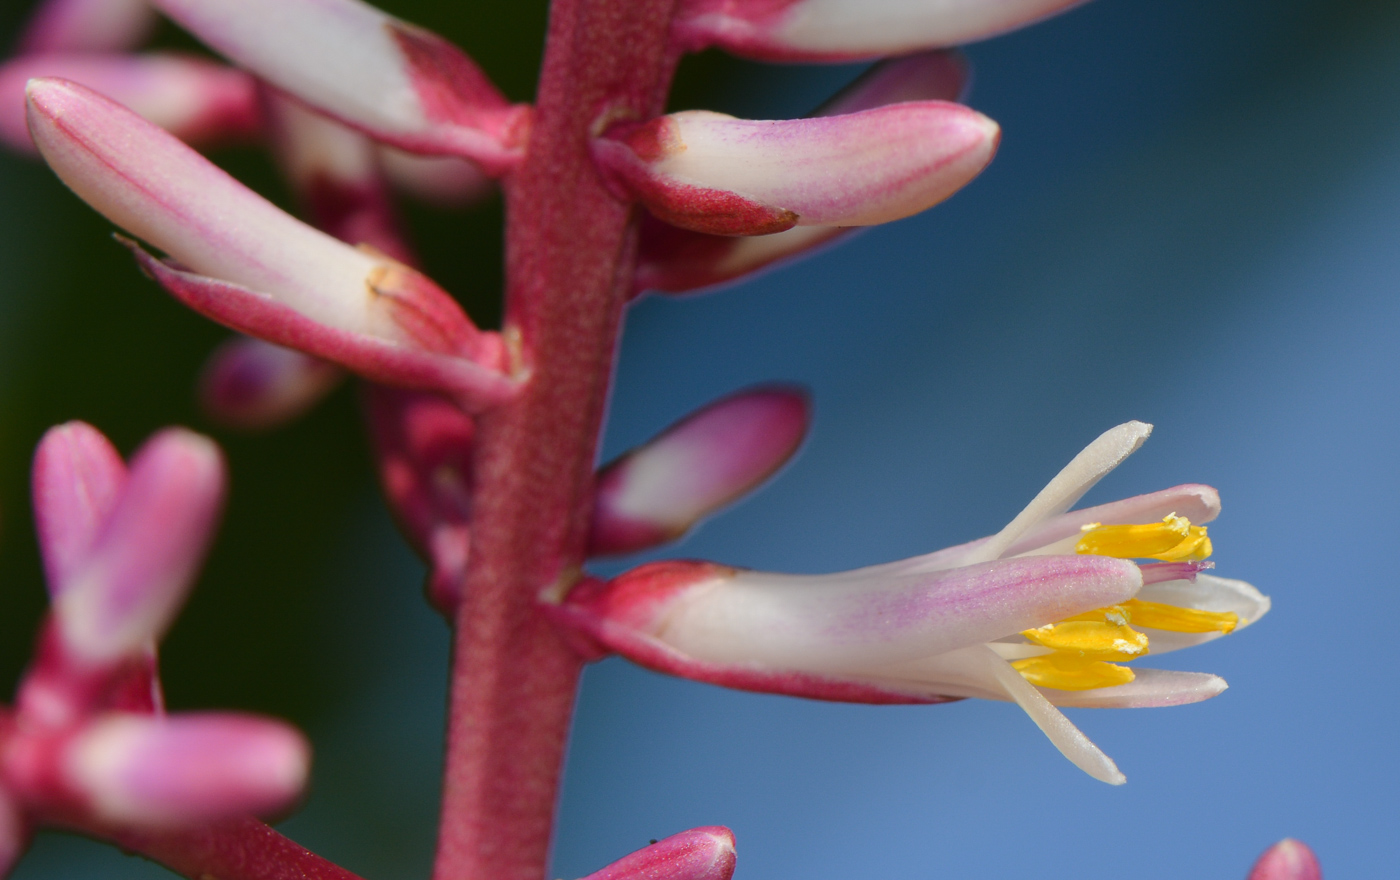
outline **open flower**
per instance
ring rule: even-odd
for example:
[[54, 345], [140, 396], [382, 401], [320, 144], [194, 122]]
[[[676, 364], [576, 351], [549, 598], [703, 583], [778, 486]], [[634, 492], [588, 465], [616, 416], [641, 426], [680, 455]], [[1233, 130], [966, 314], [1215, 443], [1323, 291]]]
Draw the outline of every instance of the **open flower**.
[[880, 703], [938, 702], [965, 697], [1011, 700], [1021, 706], [1069, 759], [1096, 778], [1115, 784], [1126, 781], [1115, 765], [1062, 714], [1056, 706], [1138, 707], [1186, 704], [1218, 695], [1227, 685], [1215, 675], [1134, 668], [1134, 660], [1209, 641], [1255, 621], [1269, 609], [1269, 600], [1248, 584], [1206, 574], [1211, 545], [1203, 525], [1219, 513], [1218, 495], [1207, 486], [1187, 485], [1073, 512], [1064, 512], [1148, 437], [1150, 426], [1132, 421], [1104, 433], [1062, 470], [1008, 526], [993, 536], [911, 559], [821, 577], [743, 571], [706, 562], [667, 562], [645, 565], [608, 582], [588, 581], [566, 596], [555, 615], [604, 650], [617, 652], [653, 669], [737, 688], [841, 701]]

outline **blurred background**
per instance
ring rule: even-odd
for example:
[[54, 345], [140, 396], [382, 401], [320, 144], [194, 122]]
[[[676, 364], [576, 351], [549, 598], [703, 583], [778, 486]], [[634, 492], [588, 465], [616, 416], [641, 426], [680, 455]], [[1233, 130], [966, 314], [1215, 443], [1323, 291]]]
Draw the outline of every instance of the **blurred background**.
[[[1158, 425], [1150, 443], [1085, 499], [1089, 504], [1192, 480], [1220, 487], [1226, 512], [1212, 528], [1219, 574], [1251, 580], [1275, 599], [1271, 616], [1238, 636], [1162, 659], [1161, 665], [1223, 674], [1232, 689], [1204, 705], [1139, 711], [1071, 710], [1071, 717], [1130, 777], [1120, 789], [1097, 783], [1065, 762], [1014, 705], [971, 701], [936, 707], [868, 708], [728, 692], [605, 661], [587, 672], [570, 756], [554, 876], [578, 877], [656, 838], [699, 824], [727, 824], [738, 832], [740, 878], [1242, 878], [1261, 849], [1286, 834], [1312, 844], [1331, 878], [1388, 875], [1400, 811], [1397, 688], [1386, 633], [1400, 615], [1393, 551], [1400, 529], [1400, 6], [1389, 0], [1100, 0], [1045, 24], [968, 48], [976, 72], [970, 103], [1003, 124], [1002, 153], [980, 179], [945, 205], [712, 296], [641, 301], [630, 314], [605, 445], [610, 457], [710, 399], [756, 381], [800, 381], [814, 389], [817, 419], [805, 452], [762, 493], [709, 523], [672, 553], [773, 570], [824, 572], [895, 559], [994, 532], [1094, 435], [1131, 417]], [[1, 155], [0, 180], [0, 682], [20, 674], [44, 600], [27, 501], [28, 458], [43, 429], [64, 419], [88, 419], [128, 451], [159, 426], [179, 422], [214, 434], [229, 452], [234, 486], [225, 524], [202, 582], [163, 650], [167, 692], [173, 708], [233, 707], [287, 716], [308, 730], [318, 750], [313, 792], [285, 832], [372, 880], [427, 877], [434, 831], [448, 633], [420, 599], [421, 571], [377, 499], [352, 390], [344, 389], [296, 425], [251, 438], [213, 428], [193, 404], [192, 378], [224, 331], [182, 309], [141, 276], [100, 220], [33, 161]], [[684, 64], [675, 103], [759, 118], [799, 116], [858, 73], [859, 67], [767, 67], [705, 53]], [[516, 100], [531, 94], [545, 5], [402, 1], [385, 7], [448, 35], [475, 55]], [[463, 214], [408, 209], [429, 272], [489, 323], [500, 288], [498, 204]], [[43, 834], [15, 878], [161, 878], [166, 872], [102, 845]], [[215, 159], [278, 200], [288, 200], [267, 160], [252, 150], [218, 153]], [[11, 0], [0, 14], [7, 35], [29, 10]], [[167, 26], [162, 43], [192, 45]]]

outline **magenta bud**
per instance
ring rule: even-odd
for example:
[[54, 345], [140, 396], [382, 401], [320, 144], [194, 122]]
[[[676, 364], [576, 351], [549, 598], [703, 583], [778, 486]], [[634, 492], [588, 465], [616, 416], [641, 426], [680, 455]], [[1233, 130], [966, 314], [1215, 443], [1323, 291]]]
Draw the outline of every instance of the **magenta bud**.
[[1285, 838], [1272, 846], [1261, 855], [1248, 876], [1247, 880], [1321, 880], [1322, 876], [1320, 864], [1314, 852], [1305, 844], [1295, 839]]
[[414, 152], [472, 158], [498, 174], [510, 168], [521, 159], [523, 135], [528, 127], [528, 109], [512, 107], [473, 61], [452, 44], [433, 33], [398, 20], [359, 0], [157, 0], [155, 5], [210, 46], [278, 88], [380, 140]]
[[155, 12], [148, 0], [45, 0], [30, 20], [19, 41], [19, 52], [26, 54], [58, 52], [116, 52], [134, 48], [153, 30], [157, 20]]
[[742, 120], [709, 111], [687, 111], [660, 117], [642, 125], [619, 126], [593, 142], [594, 157], [616, 186], [630, 194], [662, 220], [693, 231], [724, 235], [760, 235], [780, 232], [795, 226], [864, 226], [888, 222], [917, 213], [941, 201], [972, 180], [992, 160], [1000, 135], [995, 122], [961, 105], [939, 101], [901, 103], [838, 116], [776, 121]]
[[204, 368], [199, 385], [200, 403], [213, 420], [223, 425], [247, 431], [260, 431], [280, 426], [296, 418], [311, 408], [339, 384], [344, 374], [334, 365], [294, 350], [246, 337], [236, 337], [224, 343], [212, 353]]
[[963, 44], [1018, 28], [1073, 6], [1083, 0], [942, 0], [934, 4], [924, 0], [681, 0], [672, 31], [686, 49], [693, 51], [714, 45], [744, 57], [789, 61], [841, 61], [878, 56], [903, 54], [922, 49]]
[[631, 553], [681, 537], [702, 518], [753, 490], [786, 462], [800, 446], [810, 422], [810, 403], [806, 393], [796, 388], [764, 387], [740, 392], [710, 404], [666, 429], [658, 436], [604, 467], [598, 475], [588, 552], [592, 555]]
[[223, 500], [225, 476], [222, 455], [212, 441], [183, 429], [172, 428], [155, 435], [134, 455], [128, 479], [82, 565], [77, 568], [53, 604], [54, 614], [65, 652], [87, 665], [108, 665], [132, 658], [161, 636], [183, 602], [211, 538]]
[[208, 713], [168, 716], [111, 715], [98, 720], [71, 741], [63, 753], [64, 782], [103, 820], [145, 826], [176, 827], [200, 824], [250, 813], [264, 815], [284, 810], [303, 792], [309, 769], [309, 746], [299, 732], [284, 723], [245, 715]]
[[69, 54], [22, 55], [0, 66], [0, 139], [15, 149], [32, 153], [35, 149], [28, 130], [23, 97], [27, 80], [43, 77], [57, 77], [82, 84], [124, 106], [187, 143], [202, 145], [249, 137], [262, 126], [254, 80], [244, 72], [195, 57], [172, 54], [130, 55]]
[[96, 536], [108, 517], [126, 480], [126, 467], [117, 451], [101, 433], [88, 424], [75, 421], [51, 428], [43, 437], [35, 453], [32, 475], [32, 489], [36, 528], [51, 596], [57, 597], [86, 558]]
[[635, 852], [588, 876], [583, 880], [729, 880], [733, 873], [736, 859], [734, 835], [730, 829], [718, 825], [693, 829], [673, 835]]

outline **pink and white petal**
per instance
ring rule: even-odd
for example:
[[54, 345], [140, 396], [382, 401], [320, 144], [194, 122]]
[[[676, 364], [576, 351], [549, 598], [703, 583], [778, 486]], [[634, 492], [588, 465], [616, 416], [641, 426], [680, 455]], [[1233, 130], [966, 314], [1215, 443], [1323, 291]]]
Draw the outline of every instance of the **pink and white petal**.
[[965, 56], [954, 50], [934, 50], [886, 60], [876, 64], [840, 92], [824, 103], [811, 116], [829, 116], [847, 114], [891, 104], [914, 101], [938, 101], [959, 102], [965, 97], [970, 83], [970, 68]]
[[1253, 867], [1246, 880], [1321, 880], [1322, 876], [1320, 862], [1310, 847], [1300, 841], [1289, 838], [1278, 842], [1265, 851]]
[[477, 165], [467, 160], [450, 157], [419, 156], [392, 147], [380, 146], [379, 151], [382, 168], [392, 185], [412, 197], [431, 204], [453, 208], [464, 207], [486, 199], [495, 191], [495, 183]]
[[36, 528], [51, 598], [60, 595], [75, 573], [85, 562], [96, 538], [109, 517], [127, 477], [127, 469], [119, 454], [104, 435], [88, 424], [74, 421], [54, 427], [45, 433], [35, 453], [32, 475], [32, 490]]
[[715, 288], [798, 257], [810, 255], [856, 230], [848, 227], [799, 226], [769, 235], [753, 236], [726, 236], [702, 233], [676, 227], [650, 216], [642, 218], [639, 260], [634, 279], [636, 295], [649, 291], [665, 294], [680, 294]]
[[220, 424], [246, 431], [262, 431], [285, 424], [306, 412], [340, 384], [344, 375], [335, 365], [298, 351], [249, 337], [234, 337], [214, 351], [206, 363], [199, 381], [199, 399], [205, 411]]
[[0, 66], [0, 140], [15, 149], [31, 152], [35, 149], [28, 130], [24, 98], [26, 82], [32, 78], [55, 77], [77, 82], [123, 105], [187, 143], [202, 145], [249, 137], [258, 131], [262, 124], [254, 80], [244, 72], [195, 57], [169, 53], [142, 55], [76, 53], [21, 55]]
[[640, 126], [622, 127], [594, 142], [594, 156], [619, 184], [662, 219], [691, 230], [723, 234], [768, 234], [798, 225], [841, 226], [876, 225], [905, 217], [941, 202], [976, 176], [992, 158], [1000, 135], [995, 122], [959, 104], [930, 101], [897, 104], [840, 116], [774, 121], [742, 120], [709, 111], [687, 111], [662, 117]]
[[1081, 0], [853, 0], [686, 0], [678, 13], [674, 30], [683, 47], [692, 51], [715, 45], [740, 56], [782, 61], [840, 61], [963, 44], [1013, 30], [1077, 5]]
[[151, 640], [159, 638], [181, 606], [211, 540], [224, 497], [225, 475], [222, 454], [211, 440], [182, 429], [167, 429], [146, 442], [133, 458], [129, 476], [82, 566], [78, 568], [54, 603], [54, 615], [66, 654], [91, 667], [123, 662], [145, 650]]
[[[1228, 686], [1224, 679], [1212, 674], [1132, 667], [1136, 678], [1130, 683], [1110, 687], [1071, 691], [1043, 687], [1038, 690], [1056, 706], [1092, 708], [1142, 708], [1184, 705], [1209, 699], [1222, 693]], [[1151, 654], [1157, 655], [1156, 633], [1153, 633]]]
[[805, 436], [810, 419], [809, 397], [803, 390], [784, 387], [763, 387], [733, 394], [702, 408], [602, 469], [598, 475], [589, 543], [589, 554], [614, 554], [634, 552], [676, 539], [703, 518], [748, 493], [778, 470], [797, 450]]
[[309, 746], [299, 733], [284, 723], [255, 717], [222, 713], [201, 713], [165, 717], [114, 715], [98, 720], [75, 738], [65, 751], [64, 768], [69, 786], [82, 795], [99, 819], [148, 827], [185, 827], [237, 816], [278, 812], [290, 805], [302, 792], [309, 770]]
[[26, 54], [61, 52], [117, 52], [133, 49], [145, 39], [158, 23], [155, 11], [148, 0], [44, 0], [27, 25], [18, 42], [19, 53]]
[[627, 856], [588, 876], [582, 880], [729, 880], [733, 873], [735, 864], [735, 843], [732, 831], [724, 827], [714, 826], [693, 829], [665, 838]]
[[472, 60], [441, 37], [396, 19], [359, 0], [155, 0], [161, 10], [213, 48], [289, 94], [388, 143], [415, 152], [472, 157], [498, 174], [521, 159], [521, 137], [528, 124], [526, 111], [511, 107]]
[[1065, 513], [1050, 519], [1032, 529], [1006, 551], [1007, 555], [1040, 552], [1073, 552], [1072, 546], [1066, 545], [1068, 549], [1050, 549], [1058, 543], [1072, 537], [1076, 543], [1082, 526], [1092, 523], [1113, 524], [1141, 524], [1157, 522], [1172, 514], [1185, 517], [1197, 525], [1208, 523], [1218, 516], [1221, 508], [1218, 492], [1212, 487], [1199, 484], [1186, 484], [1167, 489]]
[[[1240, 618], [1236, 631], [1256, 622], [1271, 609], [1271, 599], [1246, 582], [1198, 572], [1194, 580], [1176, 580], [1147, 584], [1136, 597], [1141, 600], [1201, 610], [1236, 614]], [[1225, 636], [1222, 632], [1184, 633], [1147, 629], [1153, 656], [1201, 644]]]

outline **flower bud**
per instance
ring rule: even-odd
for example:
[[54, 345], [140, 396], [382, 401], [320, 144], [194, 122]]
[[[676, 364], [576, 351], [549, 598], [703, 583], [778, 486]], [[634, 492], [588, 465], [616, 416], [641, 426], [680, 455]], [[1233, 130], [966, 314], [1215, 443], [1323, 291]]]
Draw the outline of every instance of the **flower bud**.
[[67, 785], [87, 801], [88, 806], [102, 820], [146, 826], [185, 827], [252, 813], [264, 815], [284, 810], [302, 793], [309, 769], [309, 748], [303, 736], [286, 724], [249, 716], [208, 713], [162, 717], [114, 715], [99, 719], [70, 743], [63, 754]]
[[52, 428], [46, 432], [35, 453], [32, 475], [32, 489], [36, 528], [50, 593], [55, 599], [86, 560], [95, 539], [109, 516], [126, 481], [126, 467], [117, 451], [101, 433], [88, 424], [74, 421]]
[[769, 387], [740, 392], [715, 402], [686, 417], [644, 445], [629, 452], [599, 471], [589, 545], [590, 555], [630, 553], [676, 539], [704, 517], [749, 492], [775, 472], [796, 452], [807, 431], [810, 415], [807, 394], [792, 388]]
[[45, 0], [31, 18], [19, 41], [19, 52], [26, 54], [58, 52], [116, 52], [130, 49], [141, 43], [157, 24], [155, 12], [148, 0]]
[[219, 424], [247, 431], [267, 430], [289, 422], [307, 411], [341, 383], [344, 374], [332, 364], [291, 349], [247, 337], [234, 337], [214, 351], [205, 365], [199, 384], [199, 399], [206, 412]]
[[519, 161], [526, 110], [512, 107], [471, 59], [440, 36], [395, 19], [359, 0], [156, 0], [155, 6], [213, 48], [282, 90], [382, 141], [413, 152], [469, 157], [499, 173]]
[[1321, 868], [1317, 857], [1307, 845], [1295, 839], [1285, 838], [1272, 846], [1261, 855], [1248, 876], [1247, 880], [1322, 880]]
[[261, 127], [254, 80], [244, 72], [190, 56], [171, 54], [131, 55], [47, 54], [20, 56], [0, 66], [0, 140], [18, 151], [35, 151], [27, 126], [24, 97], [25, 84], [32, 78], [57, 77], [80, 83], [124, 106], [187, 143], [202, 145], [249, 137]]
[[382, 145], [379, 149], [383, 171], [395, 188], [419, 200], [442, 207], [457, 208], [473, 204], [484, 199], [494, 191], [494, 183], [476, 164], [466, 160], [449, 157], [419, 156]]
[[914, 214], [944, 200], [978, 174], [992, 158], [1000, 135], [995, 122], [959, 104], [930, 101], [901, 103], [845, 115], [781, 121], [750, 121], [706, 111], [687, 111], [660, 117], [642, 125], [619, 126], [593, 142], [594, 156], [615, 182], [662, 220], [689, 230], [724, 235], [759, 235], [779, 232], [797, 226], [857, 226], [884, 223]]
[[631, 854], [588, 876], [582, 880], [729, 880], [735, 868], [735, 849], [733, 833], [728, 828], [714, 826], [698, 828], [667, 837]]

